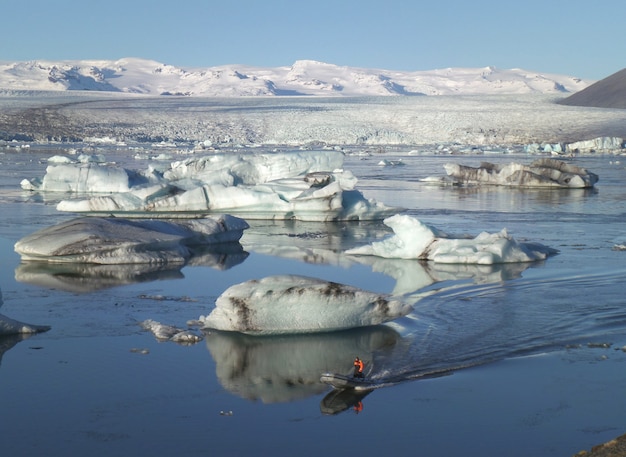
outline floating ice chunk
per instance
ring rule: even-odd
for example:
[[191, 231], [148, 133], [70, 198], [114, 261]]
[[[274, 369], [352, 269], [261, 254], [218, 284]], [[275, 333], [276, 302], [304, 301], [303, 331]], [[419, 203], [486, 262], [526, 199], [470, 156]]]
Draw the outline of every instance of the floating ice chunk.
[[56, 155], [47, 159], [47, 162], [51, 164], [63, 164], [74, 163], [74, 161], [70, 158], [66, 156]]
[[176, 221], [152, 220], [131, 220], [119, 218], [107, 218], [87, 217], [74, 219], [39, 231], [23, 238], [16, 243], [14, 249], [21, 255], [23, 260], [45, 260], [49, 262], [60, 262], [110, 264], [120, 264], [143, 263], [152, 264], [183, 263], [194, 255], [194, 248], [212, 244], [238, 241], [248, 225], [244, 220], [227, 215], [195, 219], [187, 219]]
[[544, 158], [527, 165], [516, 163], [504, 164], [496, 164], [483, 162], [480, 167], [472, 167], [451, 163], [444, 164], [447, 174], [458, 182], [464, 184], [484, 184], [504, 186], [537, 187], [590, 188], [599, 180], [597, 175], [581, 168], [560, 160]]
[[152, 332], [155, 337], [156, 338], [161, 341], [171, 341], [183, 344], [193, 344], [200, 341], [204, 338], [187, 329], [184, 329], [169, 325], [163, 324], [149, 319], [140, 323], [141, 327]]
[[256, 334], [312, 333], [368, 326], [383, 323], [405, 315], [412, 310], [411, 306], [383, 295], [336, 283], [313, 278], [291, 275], [279, 275], [241, 283], [230, 287], [216, 300], [216, 308], [207, 316], [200, 316], [199, 323], [206, 328]]
[[400, 166], [404, 166], [405, 164], [402, 160], [402, 159], [395, 160], [383, 159], [377, 164], [380, 166], [387, 167]]
[[0, 336], [12, 335], [19, 334], [29, 334], [41, 332], [45, 332], [51, 328], [48, 326], [27, 324], [10, 318], [1, 314], [0, 315]]
[[594, 139], [575, 142], [566, 145], [566, 151], [571, 152], [601, 152], [622, 151], [624, 148], [625, 142], [623, 138], [617, 137], [599, 137]]
[[396, 215], [384, 220], [384, 223], [393, 229], [394, 235], [383, 240], [367, 245], [347, 250], [346, 254], [363, 255], [373, 255], [388, 258], [430, 260], [438, 263], [475, 264], [488, 265], [500, 263], [529, 262], [544, 259], [558, 251], [537, 243], [519, 243], [509, 236], [504, 228], [500, 233], [491, 234], [484, 232], [472, 239], [468, 238], [452, 238], [408, 215]]

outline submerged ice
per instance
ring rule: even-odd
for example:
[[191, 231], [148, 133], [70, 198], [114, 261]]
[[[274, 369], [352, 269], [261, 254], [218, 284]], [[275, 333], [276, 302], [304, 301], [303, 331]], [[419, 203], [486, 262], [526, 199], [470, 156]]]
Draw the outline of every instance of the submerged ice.
[[346, 254], [377, 256], [387, 258], [427, 260], [437, 263], [458, 264], [473, 264], [488, 265], [502, 263], [529, 262], [546, 259], [549, 255], [556, 254], [556, 250], [540, 244], [527, 242], [521, 243], [510, 237], [505, 228], [500, 232], [491, 234], [483, 232], [474, 238], [454, 238], [408, 215], [395, 215], [384, 220], [385, 224], [393, 229], [394, 234], [383, 240], [359, 247], [347, 250]]
[[292, 275], [279, 275], [248, 281], [232, 286], [222, 293], [216, 301], [214, 310], [207, 316], [201, 316], [198, 323], [205, 328], [255, 334], [313, 333], [376, 325], [404, 316], [412, 310], [411, 306], [388, 296], [367, 291], [350, 286], [308, 277]]

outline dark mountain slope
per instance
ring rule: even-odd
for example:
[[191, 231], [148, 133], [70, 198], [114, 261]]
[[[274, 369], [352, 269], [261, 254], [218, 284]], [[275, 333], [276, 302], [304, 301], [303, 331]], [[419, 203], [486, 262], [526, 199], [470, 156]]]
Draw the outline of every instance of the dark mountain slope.
[[592, 107], [626, 109], [626, 68], [615, 73], [558, 102], [564, 105]]

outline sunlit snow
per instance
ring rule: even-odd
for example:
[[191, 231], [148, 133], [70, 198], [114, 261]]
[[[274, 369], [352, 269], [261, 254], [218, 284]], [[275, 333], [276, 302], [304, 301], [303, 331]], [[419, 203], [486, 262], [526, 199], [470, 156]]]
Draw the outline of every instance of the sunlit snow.
[[242, 65], [227, 65], [200, 69], [181, 68], [151, 60], [135, 58], [125, 58], [120, 60], [44, 61], [12, 62], [0, 64], [0, 88], [10, 88], [14, 90], [85, 90], [157, 95], [200, 96], [206, 97], [311, 95], [334, 96], [423, 95], [498, 93], [518, 94], [578, 92], [593, 82], [570, 76], [538, 73], [519, 69], [499, 69], [491, 66], [479, 68], [448, 68], [424, 71], [403, 71], [342, 66], [310, 60], [299, 60], [288, 66], [267, 68]]

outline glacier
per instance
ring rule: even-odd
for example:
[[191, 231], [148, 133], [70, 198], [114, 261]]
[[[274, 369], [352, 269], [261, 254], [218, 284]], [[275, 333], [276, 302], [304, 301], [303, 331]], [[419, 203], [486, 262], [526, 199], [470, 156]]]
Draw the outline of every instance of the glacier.
[[559, 251], [537, 243], [518, 242], [508, 235], [506, 229], [494, 234], [484, 232], [473, 238], [467, 238], [463, 237], [453, 238], [411, 216], [405, 215], [395, 215], [384, 220], [385, 224], [393, 229], [394, 234], [384, 240], [347, 250], [345, 254], [362, 255], [369, 255], [387, 258], [426, 260], [437, 263], [454, 264], [467, 264], [490, 265], [500, 263], [532, 262], [539, 260], [543, 260]]
[[260, 335], [325, 332], [380, 324], [406, 315], [412, 310], [411, 306], [387, 295], [374, 293], [350, 286], [314, 278], [295, 275], [276, 275], [248, 281], [231, 286], [218, 297], [210, 314], [190, 323], [204, 328]]

